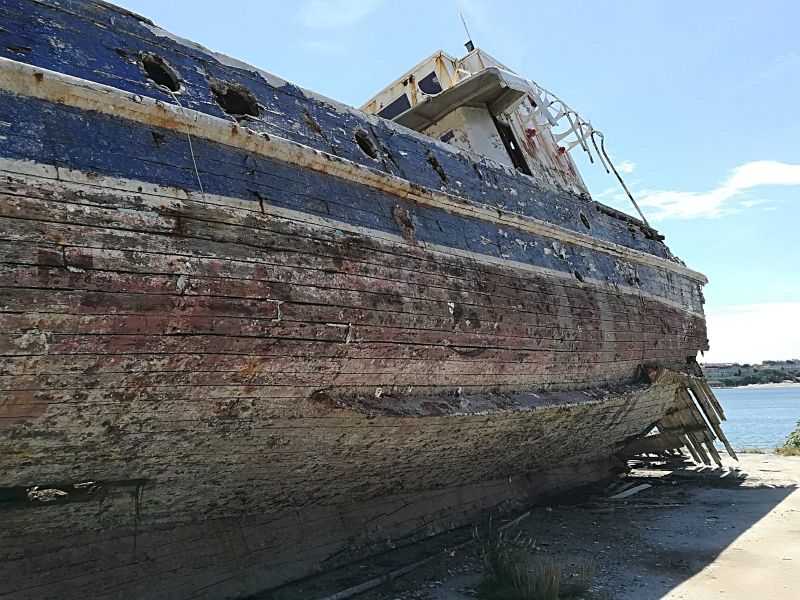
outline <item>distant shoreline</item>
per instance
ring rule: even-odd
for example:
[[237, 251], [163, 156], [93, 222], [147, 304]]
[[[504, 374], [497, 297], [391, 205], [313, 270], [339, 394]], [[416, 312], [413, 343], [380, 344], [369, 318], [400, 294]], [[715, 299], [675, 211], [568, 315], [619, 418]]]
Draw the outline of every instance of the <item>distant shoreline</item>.
[[764, 383], [754, 384], [750, 384], [740, 387], [749, 387], [760, 388], [764, 387], [768, 388], [773, 387], [791, 387], [800, 386], [800, 382], [790, 382], [785, 382]]
[[751, 388], [772, 388], [795, 387], [800, 386], [800, 382], [790, 382], [786, 382], [766, 383], [748, 384], [732, 386], [727, 386], [715, 385], [710, 387], [716, 389], [728, 389]]
[[[765, 361], [759, 364], [721, 363], [709, 363], [701, 364], [703, 373], [712, 387], [731, 388], [756, 385], [758, 387], [784, 387], [787, 383], [800, 383], [800, 358], [777, 361], [773, 360]], [[758, 385], [760, 384], [779, 384], [777, 385]]]

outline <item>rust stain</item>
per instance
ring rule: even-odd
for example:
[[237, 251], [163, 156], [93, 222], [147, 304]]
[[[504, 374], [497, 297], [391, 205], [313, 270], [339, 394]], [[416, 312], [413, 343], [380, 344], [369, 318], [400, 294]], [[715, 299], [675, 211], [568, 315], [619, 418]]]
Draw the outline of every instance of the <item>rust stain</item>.
[[250, 357], [245, 359], [244, 364], [239, 371], [240, 376], [244, 379], [249, 379], [258, 374], [264, 372], [263, 360], [258, 358]]
[[[49, 397], [42, 398], [35, 395], [33, 391], [18, 391], [4, 398], [0, 399], [0, 430], [8, 430], [19, 424], [40, 418], [46, 411], [52, 401]], [[22, 378], [18, 381], [18, 385], [25, 385], [25, 382], [31, 382], [36, 380], [32, 377]]]

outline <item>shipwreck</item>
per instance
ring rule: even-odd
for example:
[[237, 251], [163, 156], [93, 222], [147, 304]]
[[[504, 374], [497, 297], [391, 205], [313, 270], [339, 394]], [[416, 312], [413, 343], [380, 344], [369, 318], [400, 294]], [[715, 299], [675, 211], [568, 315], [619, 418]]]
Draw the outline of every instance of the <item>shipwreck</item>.
[[627, 456], [686, 448], [701, 463], [720, 460], [714, 445], [724, 416], [694, 359], [707, 347], [702, 288], [707, 279], [678, 260], [648, 223], [592, 200], [570, 154], [582, 151], [613, 173], [600, 133], [553, 94], [474, 47], [461, 59], [438, 51], [356, 110], [170, 34], [146, 19], [97, 0], [0, 0], [0, 516], [0, 593], [18, 598], [111, 597], [215, 598], [247, 595], [584, 484], [600, 481], [624, 469]]

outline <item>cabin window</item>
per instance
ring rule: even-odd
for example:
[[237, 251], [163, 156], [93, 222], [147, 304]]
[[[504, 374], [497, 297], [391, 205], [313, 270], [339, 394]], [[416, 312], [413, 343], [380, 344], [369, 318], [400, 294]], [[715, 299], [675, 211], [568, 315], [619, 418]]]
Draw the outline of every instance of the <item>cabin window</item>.
[[168, 89], [173, 92], [177, 92], [180, 88], [180, 80], [177, 74], [167, 63], [163, 58], [155, 54], [149, 53], [140, 53], [140, 59], [143, 67], [149, 79], [155, 83]]
[[418, 82], [419, 89], [425, 94], [434, 95], [443, 91], [435, 72], [431, 72]]
[[410, 101], [405, 93], [393, 101], [377, 113], [380, 116], [387, 119], [393, 119], [403, 113], [411, 107]]
[[528, 175], [532, 174], [522, 151], [516, 139], [510, 126], [493, 117], [494, 122], [514, 167], [518, 170]]

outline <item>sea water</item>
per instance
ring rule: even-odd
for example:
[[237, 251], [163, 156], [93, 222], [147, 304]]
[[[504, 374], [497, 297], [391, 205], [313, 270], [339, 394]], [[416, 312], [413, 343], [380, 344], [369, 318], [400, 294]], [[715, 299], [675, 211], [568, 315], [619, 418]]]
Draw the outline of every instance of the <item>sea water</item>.
[[795, 428], [800, 420], [800, 384], [788, 386], [776, 387], [747, 386], [735, 388], [716, 388], [714, 391], [728, 419], [722, 425], [724, 431], [734, 449], [755, 448], [771, 451], [785, 442], [787, 437]]

